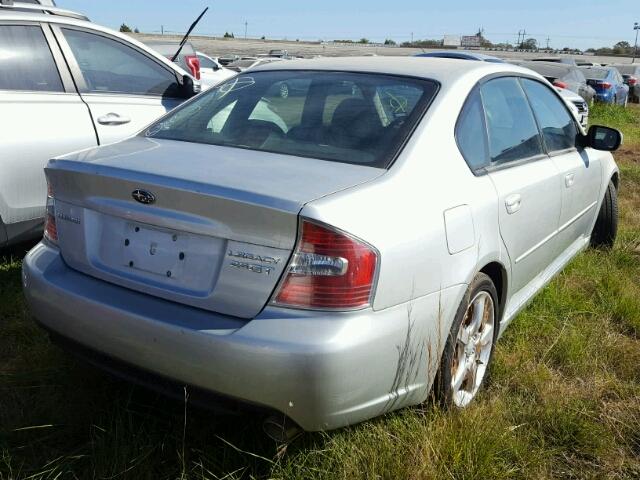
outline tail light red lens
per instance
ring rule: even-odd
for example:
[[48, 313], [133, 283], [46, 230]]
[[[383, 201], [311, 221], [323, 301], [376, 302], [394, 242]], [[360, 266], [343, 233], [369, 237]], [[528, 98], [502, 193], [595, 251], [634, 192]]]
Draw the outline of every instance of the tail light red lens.
[[201, 76], [200, 69], [200, 62], [197, 56], [185, 56], [185, 60], [191, 72], [192, 76], [198, 80], [200, 80]]
[[363, 308], [370, 304], [374, 286], [378, 261], [378, 253], [369, 245], [340, 231], [308, 221], [303, 221], [297, 246], [281, 284], [274, 296], [274, 303], [281, 306], [316, 309], [328, 309], [345, 310]]
[[608, 82], [602, 82], [598, 84], [602, 89], [607, 90], [611, 88], [612, 88], [612, 84]]
[[55, 215], [55, 202], [52, 188], [48, 183], [47, 191], [46, 212], [45, 216], [44, 237], [48, 240], [54, 243], [58, 243], [58, 238], [56, 222]]
[[628, 85], [630, 86], [634, 86], [638, 83], [638, 79], [634, 77], [630, 77], [628, 80]]
[[567, 83], [557, 80], [553, 82], [553, 85], [559, 88], [565, 89], [568, 87]]

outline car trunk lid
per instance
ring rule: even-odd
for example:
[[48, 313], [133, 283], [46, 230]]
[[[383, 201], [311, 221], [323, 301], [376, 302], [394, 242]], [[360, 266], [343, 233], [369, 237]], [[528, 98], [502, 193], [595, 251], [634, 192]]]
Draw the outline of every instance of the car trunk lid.
[[252, 318], [263, 308], [277, 284], [296, 243], [299, 211], [307, 202], [371, 180], [383, 174], [383, 169], [225, 147], [135, 137], [119, 144], [82, 152], [51, 161], [45, 171], [56, 199], [56, 216], [61, 252], [66, 263], [79, 271], [125, 287], [196, 307], [244, 318]]

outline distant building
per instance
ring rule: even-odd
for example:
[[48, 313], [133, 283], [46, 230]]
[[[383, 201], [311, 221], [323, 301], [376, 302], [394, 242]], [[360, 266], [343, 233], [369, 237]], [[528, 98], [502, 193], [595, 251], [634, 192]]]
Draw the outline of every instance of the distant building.
[[454, 47], [456, 48], [461, 46], [461, 37], [458, 35], [444, 35], [443, 44], [444, 47]]
[[464, 48], [472, 48], [477, 47], [478, 49], [481, 45], [481, 43], [482, 37], [478, 35], [475, 35], [471, 36], [462, 36], [461, 39], [461, 46]]

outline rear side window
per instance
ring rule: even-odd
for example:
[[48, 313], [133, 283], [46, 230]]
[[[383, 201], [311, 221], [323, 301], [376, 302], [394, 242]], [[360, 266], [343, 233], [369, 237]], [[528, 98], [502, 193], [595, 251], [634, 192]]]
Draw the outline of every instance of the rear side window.
[[221, 85], [210, 90], [177, 109], [147, 130], [146, 135], [151, 137], [240, 148], [384, 168], [389, 165], [435, 95], [438, 87], [434, 81], [395, 76], [339, 72], [282, 70], [284, 71], [260, 71], [238, 76]]
[[460, 150], [466, 162], [473, 171], [486, 167], [489, 163], [487, 152], [488, 148], [487, 143], [486, 130], [484, 122], [484, 114], [480, 95], [478, 90], [475, 90], [468, 99], [463, 109], [456, 126], [456, 139]]
[[491, 160], [497, 164], [533, 157], [544, 153], [538, 129], [532, 112], [526, 97], [517, 79], [510, 77], [491, 80], [481, 87], [482, 96], [486, 118]]
[[197, 55], [198, 59], [199, 59], [201, 68], [205, 68], [212, 69], [216, 70], [218, 68], [216, 64], [210, 59], [206, 57], [199, 55], [198, 56]]
[[113, 93], [145, 95], [177, 96], [178, 88], [176, 77], [173, 73], [134, 49], [118, 41], [91, 33], [70, 29], [63, 29], [64, 35], [75, 57], [86, 83], [88, 92], [97, 93]]
[[544, 85], [538, 82], [527, 79], [522, 79], [522, 83], [538, 122], [539, 127], [542, 132], [543, 138], [548, 151], [550, 152], [568, 149], [576, 147], [576, 139], [578, 131], [572, 117], [560, 99]]
[[42, 29], [38, 26], [13, 25], [0, 25], [0, 90], [51, 92], [60, 92], [64, 91], [60, 76]]

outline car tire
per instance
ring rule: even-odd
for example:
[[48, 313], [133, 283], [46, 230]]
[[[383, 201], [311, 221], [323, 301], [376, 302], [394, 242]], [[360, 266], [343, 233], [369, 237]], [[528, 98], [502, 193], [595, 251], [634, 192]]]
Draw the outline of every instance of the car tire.
[[289, 91], [289, 87], [286, 83], [282, 83], [280, 87], [280, 97], [284, 99], [288, 98], [290, 92]]
[[593, 248], [608, 249], [613, 247], [616, 239], [618, 227], [618, 210], [617, 189], [611, 180], [607, 188], [598, 216], [591, 235], [590, 243]]
[[470, 284], [457, 311], [450, 333], [449, 333], [434, 386], [437, 400], [445, 407], [465, 408], [475, 397], [486, 380], [496, 341], [499, 328], [499, 307], [497, 291], [490, 277], [483, 273], [478, 273]]

